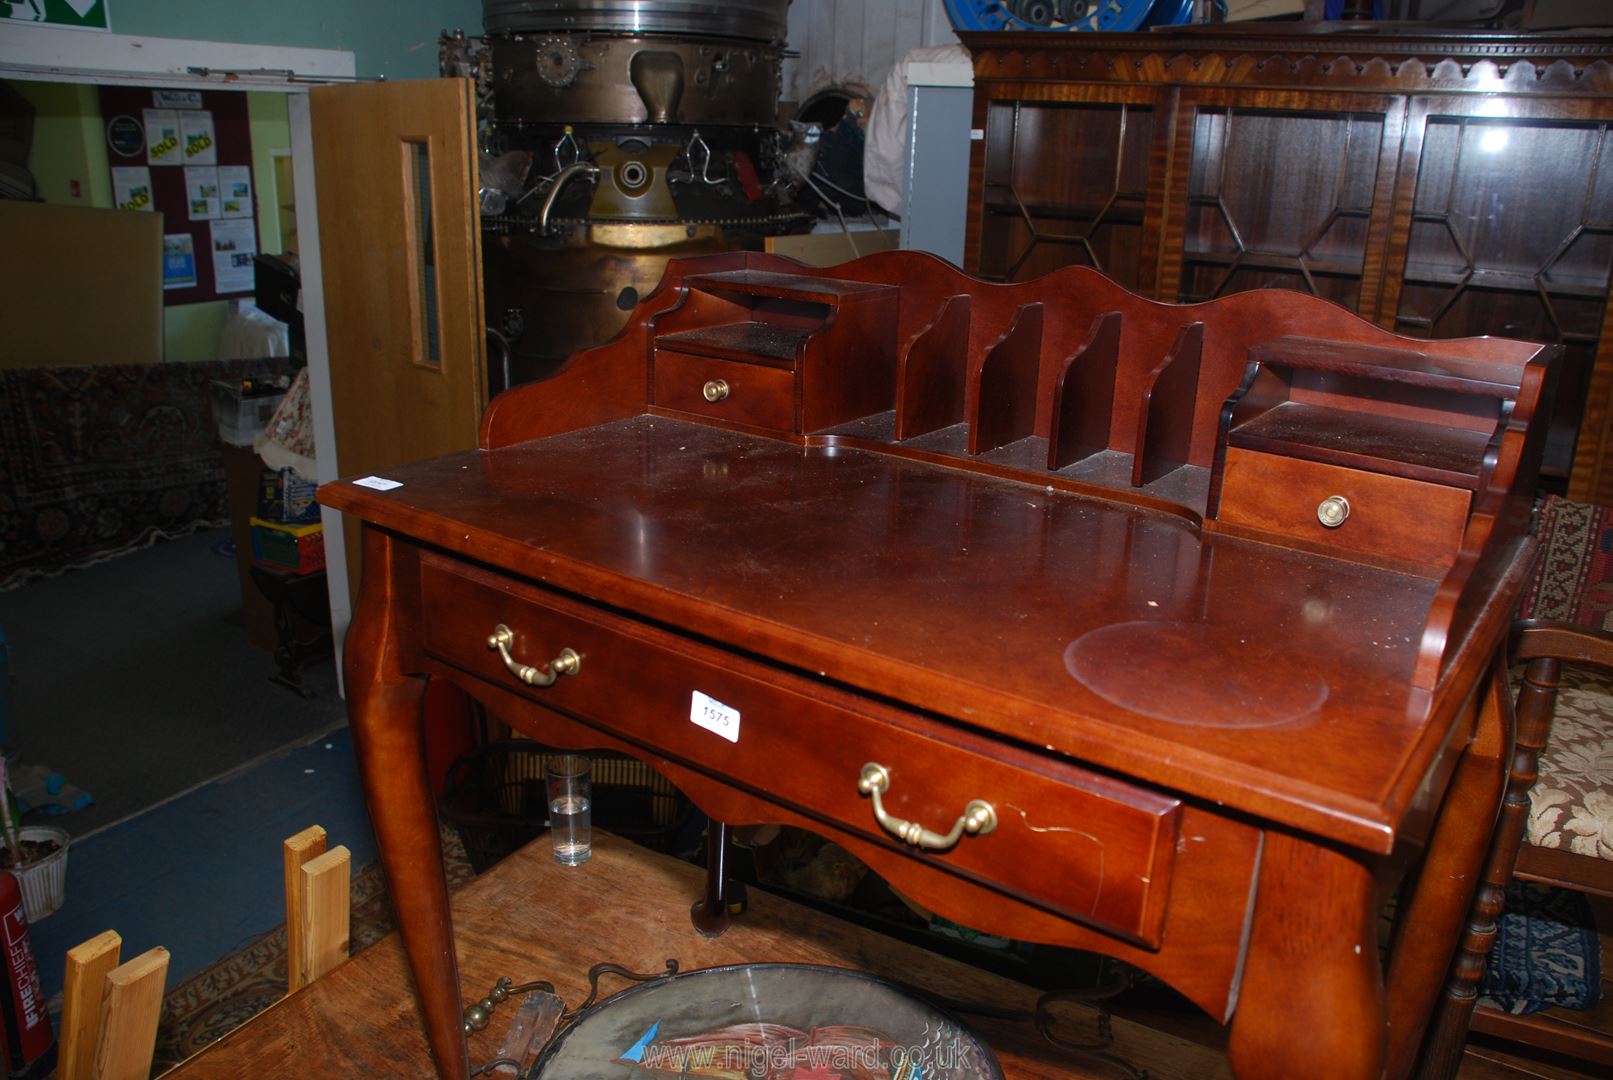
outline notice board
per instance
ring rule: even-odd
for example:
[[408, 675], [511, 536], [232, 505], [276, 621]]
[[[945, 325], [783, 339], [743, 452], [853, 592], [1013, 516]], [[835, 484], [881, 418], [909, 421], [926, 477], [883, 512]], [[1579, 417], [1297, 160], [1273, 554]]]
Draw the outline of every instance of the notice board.
[[249, 116], [243, 91], [179, 90], [102, 86], [100, 100], [115, 206], [124, 211], [161, 214], [163, 221], [163, 303], [169, 306], [253, 294], [253, 259], [259, 249]]

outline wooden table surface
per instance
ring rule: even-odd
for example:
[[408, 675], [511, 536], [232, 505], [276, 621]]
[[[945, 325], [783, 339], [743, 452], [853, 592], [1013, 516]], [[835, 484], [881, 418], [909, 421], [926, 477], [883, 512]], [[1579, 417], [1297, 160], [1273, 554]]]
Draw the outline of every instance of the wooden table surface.
[[[563, 868], [553, 863], [547, 838], [542, 838], [467, 885], [453, 896], [454, 922], [466, 1000], [482, 996], [499, 977], [551, 980], [569, 1005], [584, 999], [589, 966], [607, 960], [641, 971], [660, 970], [668, 958], [677, 958], [683, 970], [743, 962], [797, 962], [856, 968], [922, 987], [950, 998], [1030, 1009], [1038, 995], [1034, 990], [753, 889], [749, 909], [724, 936], [709, 941], [690, 927], [688, 905], [702, 893], [702, 870], [596, 832], [593, 859], [580, 868]], [[167, 1073], [172, 1080], [273, 1075], [399, 1077], [433, 1075], [400, 940], [395, 933]], [[1107, 1078], [1119, 1075], [1111, 1068], [1084, 1064], [1045, 1043], [1028, 1022], [964, 1019], [994, 1048], [1008, 1078]], [[1223, 1054], [1116, 1017], [1114, 1052], [1158, 1080], [1231, 1076]], [[472, 1065], [490, 1059], [515, 1010], [511, 1002], [499, 1007], [487, 1029], [469, 1039]], [[1060, 1004], [1070, 1038], [1087, 1039], [1094, 1033], [1091, 1009]], [[602, 985], [606, 994], [627, 984], [607, 976]]]

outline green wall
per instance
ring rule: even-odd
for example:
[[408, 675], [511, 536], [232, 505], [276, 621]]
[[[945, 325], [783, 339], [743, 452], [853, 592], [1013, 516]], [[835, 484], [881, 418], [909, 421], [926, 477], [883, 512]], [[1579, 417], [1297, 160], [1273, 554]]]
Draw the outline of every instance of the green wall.
[[290, 133], [286, 94], [249, 92], [247, 98], [252, 154], [253, 179], [260, 250], [268, 254], [278, 254], [283, 251], [277, 203], [290, 202], [290, 193], [277, 192], [273, 162], [276, 150], [289, 150]]
[[[18, 81], [10, 83], [36, 107], [35, 128], [29, 163], [41, 196], [46, 202], [108, 208], [114, 206], [98, 88], [84, 85]], [[277, 204], [284, 194], [276, 192], [272, 162], [274, 151], [289, 149], [290, 135], [285, 94], [249, 91], [247, 101], [253, 152], [253, 176], [261, 250], [269, 254], [282, 251]], [[217, 300], [164, 308], [164, 356], [169, 362], [216, 359], [218, 341], [227, 313], [227, 301]], [[71, 181], [79, 180], [80, 196], [71, 195]]]
[[354, 52], [357, 76], [394, 79], [434, 77], [438, 72], [438, 34], [445, 29], [481, 33], [481, 0], [211, 0], [114, 0], [110, 7], [111, 30], [120, 34], [346, 50]]
[[[41, 198], [46, 202], [110, 208], [112, 197], [106, 147], [101, 126], [96, 87], [56, 83], [20, 81], [9, 84], [31, 103], [36, 110], [34, 135], [29, 164]], [[73, 179], [79, 181], [79, 195], [75, 197], [70, 191]]]
[[[480, 33], [481, 0], [114, 0], [110, 7], [111, 30], [118, 34], [352, 51], [359, 77], [428, 78], [438, 75], [438, 36], [444, 28]], [[96, 91], [93, 87], [20, 82], [15, 84], [39, 109], [32, 162], [45, 200], [111, 207], [112, 195]], [[282, 250], [276, 205], [285, 195], [276, 191], [272, 165], [273, 151], [290, 146], [284, 95], [252, 92], [248, 97], [261, 250], [272, 253]], [[165, 308], [165, 357], [173, 362], [213, 358], [227, 307], [224, 300]], [[81, 181], [81, 196], [74, 200], [67, 187], [73, 177]]]

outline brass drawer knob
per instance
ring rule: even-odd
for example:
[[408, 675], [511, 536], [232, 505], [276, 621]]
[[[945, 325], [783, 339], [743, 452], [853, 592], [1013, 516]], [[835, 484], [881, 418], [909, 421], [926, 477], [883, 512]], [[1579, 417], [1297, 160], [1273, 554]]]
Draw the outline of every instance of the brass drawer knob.
[[724, 400], [730, 395], [730, 386], [724, 379], [713, 379], [705, 383], [702, 389], [703, 396], [707, 402], [714, 403]]
[[1322, 500], [1317, 509], [1317, 517], [1321, 524], [1330, 529], [1340, 527], [1348, 517], [1351, 509], [1345, 497], [1338, 495], [1334, 495]]
[[889, 770], [879, 763], [867, 763], [862, 769], [858, 784], [859, 793], [871, 797], [875, 819], [882, 828], [911, 845], [928, 850], [944, 850], [952, 847], [965, 835], [984, 835], [993, 831], [997, 823], [994, 806], [982, 800], [972, 800], [966, 804], [964, 811], [946, 835], [934, 832], [917, 823], [895, 817], [887, 813], [882, 804], [882, 795], [890, 788]]
[[513, 633], [505, 624], [498, 624], [488, 639], [488, 648], [498, 650], [507, 669], [525, 684], [538, 687], [550, 686], [562, 675], [576, 675], [580, 668], [580, 656], [573, 649], [565, 648], [542, 669], [521, 663], [512, 657], [509, 648], [513, 641]]

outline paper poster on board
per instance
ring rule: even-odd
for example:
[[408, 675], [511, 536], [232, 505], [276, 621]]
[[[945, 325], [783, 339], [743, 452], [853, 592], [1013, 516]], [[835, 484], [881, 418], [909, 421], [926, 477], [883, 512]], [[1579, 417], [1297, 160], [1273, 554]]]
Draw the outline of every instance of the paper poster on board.
[[143, 166], [120, 166], [111, 168], [114, 191], [114, 202], [119, 209], [152, 212], [154, 209], [150, 168]]
[[163, 241], [164, 258], [163, 269], [163, 289], [189, 288], [197, 285], [196, 265], [193, 238], [190, 233], [164, 234]]
[[158, 89], [153, 91], [153, 103], [156, 108], [177, 109], [201, 109], [203, 105], [202, 95], [199, 91]]
[[161, 109], [144, 109], [143, 114], [148, 165], [178, 165], [183, 159], [179, 115], [176, 111]]
[[253, 204], [251, 182], [251, 168], [247, 166], [222, 166], [217, 169], [221, 203], [220, 217], [229, 218], [244, 218], [253, 216]]
[[193, 221], [214, 219], [221, 216], [220, 168], [205, 166], [186, 166], [185, 171], [186, 188], [189, 219]]
[[254, 221], [249, 218], [213, 220], [210, 225], [215, 286], [214, 292], [221, 294], [252, 291], [254, 287], [254, 259], [256, 252], [256, 238]]
[[216, 137], [212, 112], [207, 110], [186, 110], [179, 113], [184, 162], [189, 165], [217, 165]]

